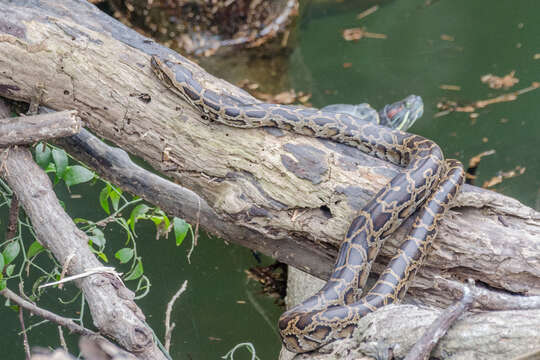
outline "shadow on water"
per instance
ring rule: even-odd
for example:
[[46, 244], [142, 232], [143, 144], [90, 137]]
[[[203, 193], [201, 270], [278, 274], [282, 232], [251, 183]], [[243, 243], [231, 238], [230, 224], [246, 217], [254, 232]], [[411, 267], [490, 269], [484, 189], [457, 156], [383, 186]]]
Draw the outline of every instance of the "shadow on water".
[[[525, 173], [495, 186], [495, 190], [516, 198], [528, 205], [540, 209], [540, 156], [538, 150], [540, 139], [540, 89], [519, 96], [517, 100], [491, 105], [477, 111], [479, 117], [471, 119], [470, 114], [456, 112], [436, 118], [437, 103], [449, 100], [465, 105], [529, 86], [540, 79], [540, 40], [540, 2], [533, 0], [494, 2], [490, 0], [431, 0], [369, 1], [345, 0], [341, 2], [312, 0], [303, 2], [291, 50], [275, 57], [271, 55], [206, 59], [201, 63], [216, 75], [235, 82], [247, 77], [262, 84], [269, 91], [282, 91], [290, 88], [312, 93], [311, 101], [316, 108], [333, 103], [370, 103], [377, 108], [413, 93], [423, 96], [426, 108], [424, 115], [410, 131], [437, 141], [447, 155], [466, 163], [470, 157], [493, 148], [497, 154], [484, 158], [480, 165], [478, 186], [501, 171], [513, 170], [518, 165], [526, 168]], [[185, 259], [189, 243], [177, 248], [171, 239], [155, 241], [153, 227], [138, 224], [138, 248], [144, 259], [145, 271], [152, 281], [151, 294], [138, 302], [158, 336], [162, 337], [165, 306], [184, 280], [189, 280], [188, 289], [179, 300], [172, 316], [176, 326], [173, 338], [173, 359], [218, 359], [237, 343], [252, 341], [261, 360], [276, 358], [280, 347], [275, 325], [281, 310], [271, 300], [261, 296], [253, 281], [247, 285], [244, 269], [257, 264], [249, 250], [202, 235], [189, 265]], [[60, 194], [72, 215], [96, 219], [103, 217], [97, 198], [100, 189], [82, 186], [76, 190], [84, 193], [83, 199], [69, 200], [66, 193]], [[6, 308], [2, 308], [4, 336], [0, 340], [0, 347], [13, 359], [22, 357], [22, 339], [16, 335], [19, 327], [16, 316]], [[520, 82], [510, 90], [492, 90], [480, 81], [480, 76], [489, 73], [502, 76], [513, 70]], [[55, 327], [48, 325], [31, 333], [30, 344], [58, 346]], [[342, 37], [343, 29], [365, 26], [367, 31], [387, 35], [386, 39], [363, 39], [347, 42]], [[115, 230], [105, 233], [114, 250], [123, 246], [124, 235]], [[381, 4], [376, 12], [360, 21], [355, 15], [376, 4]], [[460, 91], [442, 90], [440, 85], [456, 85]], [[246, 351], [234, 358], [249, 359]], [[52, 304], [57, 300], [52, 296], [48, 301]]]

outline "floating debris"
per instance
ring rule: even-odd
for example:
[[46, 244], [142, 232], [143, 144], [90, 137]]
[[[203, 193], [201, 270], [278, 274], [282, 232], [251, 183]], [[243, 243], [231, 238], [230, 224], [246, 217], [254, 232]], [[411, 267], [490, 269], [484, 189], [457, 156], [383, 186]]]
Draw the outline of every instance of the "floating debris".
[[536, 53], [535, 55], [534, 53], [533, 59], [535, 60], [539, 60], [540, 58], [540, 53]]
[[281, 104], [287, 104], [299, 103], [305, 106], [310, 106], [309, 102], [308, 102], [312, 95], [309, 93], [305, 93], [302, 91], [297, 92], [293, 89], [281, 92], [277, 94], [272, 94], [256, 91], [260, 86], [259, 84], [254, 82], [247, 79], [245, 79], [237, 83], [238, 86], [248, 91], [252, 95], [257, 98], [263, 101], [272, 103]]
[[519, 82], [519, 78], [515, 78], [515, 71], [511, 71], [510, 73], [502, 77], [499, 77], [495, 75], [489, 74], [483, 75], [480, 82], [488, 84], [489, 87], [493, 89], [499, 89], [504, 87], [504, 89], [508, 89], [512, 87]]
[[451, 42], [455, 41], [455, 37], [454, 37], [450, 35], [445, 34], [441, 34], [440, 38], [442, 39], [440, 40], [449, 41], [453, 41]]
[[379, 8], [379, 6], [377, 5], [375, 5], [358, 14], [356, 18], [359, 20], [364, 18], [372, 14], [378, 10]]
[[477, 167], [483, 157], [491, 155], [494, 155], [496, 152], [496, 150], [492, 149], [485, 151], [474, 156], [469, 160], [469, 168], [473, 167]]
[[386, 39], [388, 35], [384, 34], [367, 32], [365, 28], [351, 28], [343, 30], [343, 37], [346, 41], [350, 41], [359, 40], [363, 38], [365, 38]]
[[343, 68], [348, 68], [352, 67], [352, 63], [350, 62], [346, 62], [344, 63], [343, 64]]
[[515, 169], [507, 172], [499, 171], [498, 174], [489, 180], [485, 182], [482, 186], [484, 188], [489, 188], [499, 184], [502, 183], [503, 180], [515, 177], [523, 174], [526, 170], [526, 168], [518, 165]]
[[472, 104], [463, 106], [459, 106], [457, 102], [453, 101], [442, 101], [437, 104], [437, 107], [440, 111], [434, 115], [435, 118], [447, 115], [453, 112], [462, 112], [473, 113], [477, 110], [496, 103], [507, 102], [516, 100], [518, 96], [523, 94], [534, 90], [540, 87], [540, 82], [533, 82], [530, 86], [510, 93], [504, 94], [494, 98], [485, 100], [478, 100]]
[[442, 84], [438, 87], [443, 90], [455, 91], [459, 91], [461, 90], [461, 86], [456, 85]]
[[467, 184], [473, 185], [477, 177], [476, 174], [478, 167], [478, 166], [481, 161], [483, 157], [495, 154], [497, 152], [493, 149], [491, 150], [485, 151], [472, 157], [469, 161], [468, 167], [465, 175]]

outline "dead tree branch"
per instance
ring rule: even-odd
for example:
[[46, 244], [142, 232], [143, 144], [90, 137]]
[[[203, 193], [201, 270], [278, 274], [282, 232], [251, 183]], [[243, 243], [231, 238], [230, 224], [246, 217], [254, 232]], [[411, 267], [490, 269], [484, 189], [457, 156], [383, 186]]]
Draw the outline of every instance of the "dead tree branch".
[[[457, 302], [443, 311], [437, 319], [429, 326], [421, 337], [408, 353], [404, 360], [427, 360], [430, 356], [432, 350], [455, 322], [458, 318], [460, 316], [468, 310], [474, 301], [474, 297], [472, 289], [466, 285], [463, 292], [463, 297]], [[471, 282], [470, 287], [475, 286]]]
[[6, 147], [12, 145], [30, 144], [59, 137], [71, 136], [79, 132], [81, 127], [81, 121], [76, 111], [62, 111], [53, 113], [31, 116], [25, 116], [0, 119], [0, 147]]
[[[55, 195], [48, 177], [39, 166], [35, 164], [29, 151], [20, 147], [12, 147], [4, 150], [0, 174], [17, 196], [26, 213], [31, 220], [39, 241], [52, 252], [62, 265], [71, 254], [76, 254], [70, 263], [68, 271], [72, 274], [78, 274], [92, 268], [100, 267], [101, 264], [90, 251], [86, 234], [77, 228], [71, 219], [64, 211]], [[136, 354], [141, 359], [165, 359], [154, 342], [152, 330], [148, 328], [144, 320], [144, 315], [129, 296], [130, 292], [117, 277], [100, 274], [78, 280], [75, 283], [84, 291], [94, 322], [102, 334], [112, 337], [127, 350]]]
[[14, 303], [25, 309], [31, 313], [36, 315], [42, 318], [67, 328], [71, 332], [82, 335], [91, 335], [95, 334], [94, 332], [81, 326], [74, 322], [70, 319], [60, 316], [54, 313], [47, 310], [43, 309], [32, 303], [24, 299], [12, 291], [6, 288], [2, 290], [1, 289], [0, 294]]

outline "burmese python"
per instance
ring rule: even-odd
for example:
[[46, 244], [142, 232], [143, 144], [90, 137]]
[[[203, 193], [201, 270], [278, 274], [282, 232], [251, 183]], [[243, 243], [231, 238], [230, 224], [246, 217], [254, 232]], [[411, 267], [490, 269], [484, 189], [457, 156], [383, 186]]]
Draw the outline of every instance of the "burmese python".
[[[364, 121], [351, 114], [291, 106], [260, 103], [249, 99], [222, 95], [203, 87], [190, 70], [180, 64], [162, 61], [156, 57], [152, 57], [151, 64], [155, 73], [166, 86], [202, 112], [202, 116], [234, 127], [249, 128], [264, 126], [272, 126], [306, 135], [331, 139], [356, 147], [369, 154], [406, 168], [380, 190], [353, 220], [343, 241], [330, 279], [320, 291], [295, 307], [282, 314], [278, 323], [284, 345], [293, 352], [304, 352], [312, 350], [334, 340], [351, 336], [359, 318], [380, 307], [400, 300], [406, 291], [409, 281], [421, 264], [436, 233], [438, 223], [456, 195], [463, 181], [463, 168], [457, 160], [444, 160], [441, 150], [433, 141], [374, 123]], [[362, 289], [366, 283], [371, 266], [384, 240], [399, 227], [403, 220], [411, 216], [419, 205], [423, 205], [415, 220], [411, 231], [399, 250], [371, 290], [362, 297]], [[390, 106], [386, 112], [391, 118], [399, 112], [406, 120], [398, 120], [398, 125], [415, 120], [422, 111], [422, 105], [414, 102], [416, 96]]]

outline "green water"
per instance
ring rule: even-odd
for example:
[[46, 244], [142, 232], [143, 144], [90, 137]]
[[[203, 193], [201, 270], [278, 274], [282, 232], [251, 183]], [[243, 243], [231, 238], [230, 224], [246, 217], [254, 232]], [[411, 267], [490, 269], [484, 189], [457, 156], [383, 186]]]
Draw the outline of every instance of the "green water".
[[[521, 95], [516, 101], [495, 104], [479, 110], [479, 117], [473, 122], [467, 113], [457, 113], [435, 118], [436, 104], [445, 99], [467, 104], [526, 87], [534, 81], [540, 81], [540, 59], [535, 60], [534, 55], [540, 52], [540, 2], [533, 0], [495, 1], [446, 0], [434, 1], [428, 7], [425, 0], [384, 1], [377, 12], [361, 20], [357, 20], [356, 15], [376, 3], [372, 1], [345, 1], [338, 5], [331, 1], [311, 1], [303, 7], [303, 17], [299, 20], [298, 43], [290, 58], [289, 76], [293, 88], [311, 92], [314, 106], [321, 106], [332, 103], [353, 103], [368, 102], [377, 108], [412, 93], [423, 96], [426, 112], [410, 131], [435, 140], [448, 156], [456, 157], [467, 165], [469, 158], [481, 152], [493, 149], [497, 154], [485, 158], [481, 163], [476, 184], [481, 185], [500, 171], [512, 170], [518, 165], [527, 168], [523, 175], [505, 181], [493, 189], [515, 198], [532, 207], [540, 208], [540, 89]], [[493, 90], [480, 81], [481, 76], [490, 73], [501, 76], [508, 74], [514, 69], [520, 82], [510, 90]], [[364, 39], [348, 42], [342, 39], [343, 28], [365, 27], [369, 32], [386, 34], [388, 39]], [[444, 84], [461, 86], [461, 91], [442, 90], [438, 87]], [[443, 34], [453, 37], [454, 41], [441, 40]], [[349, 69], [342, 66], [347, 62], [352, 64]]]
[[[534, 60], [534, 54], [540, 53], [540, 1], [534, 0], [438, 0], [427, 6], [425, 0], [373, 1], [346, 0], [342, 2], [330, 1], [304, 1], [291, 39], [295, 47], [285, 56], [252, 54], [227, 59], [213, 58], [214, 64], [202, 61], [214, 73], [233, 82], [248, 77], [274, 92], [292, 88], [312, 93], [312, 105], [368, 102], [377, 108], [413, 93], [425, 98], [425, 114], [410, 131], [437, 141], [446, 154], [467, 162], [470, 157], [493, 148], [497, 154], [484, 158], [480, 165], [478, 185], [503, 170], [508, 171], [519, 165], [527, 169], [523, 175], [507, 180], [493, 189], [540, 210], [540, 89], [522, 95], [515, 101], [492, 105], [478, 111], [479, 117], [473, 122], [465, 112], [434, 118], [437, 103], [444, 99], [466, 104], [529, 86], [532, 81], [540, 81], [540, 60]], [[138, 248], [144, 259], [145, 271], [153, 283], [150, 294], [138, 302], [158, 336], [162, 337], [165, 305], [184, 280], [189, 280], [188, 289], [179, 300], [173, 313], [176, 328], [173, 334], [172, 356], [176, 359], [218, 359], [237, 343], [252, 342], [261, 359], [275, 359], [280, 347], [275, 325], [281, 309], [258, 293], [259, 289], [253, 282], [247, 283], [244, 269], [257, 264], [249, 250], [201, 235], [190, 264], [185, 260], [189, 242], [178, 249], [171, 240], [155, 240], [152, 226], [138, 225]], [[71, 215], [97, 219], [104, 217], [97, 200], [98, 188], [82, 185], [75, 192], [84, 194], [83, 199], [69, 200], [68, 193], [60, 192]], [[16, 335], [19, 325], [15, 314], [1, 307], [3, 335], [0, 339], [0, 347], [17, 359], [22, 357], [22, 339]], [[480, 76], [489, 73], [501, 76], [513, 70], [521, 81], [510, 90], [492, 90], [480, 82]], [[58, 346], [55, 326], [46, 325], [30, 333], [30, 344]], [[342, 39], [342, 30], [354, 27], [366, 27], [369, 32], [387, 34], [387, 39], [363, 39], [351, 42]], [[105, 233], [113, 249], [123, 247], [124, 236], [115, 228]], [[355, 15], [377, 3], [381, 5], [378, 11], [362, 20], [357, 20]], [[460, 85], [461, 91], [440, 90], [441, 84]], [[44, 296], [47, 304], [55, 304], [57, 295]], [[250, 359], [244, 350], [234, 359]], [[443, 34], [453, 37], [454, 41], [441, 40]], [[343, 63], [352, 63], [345, 69]]]

